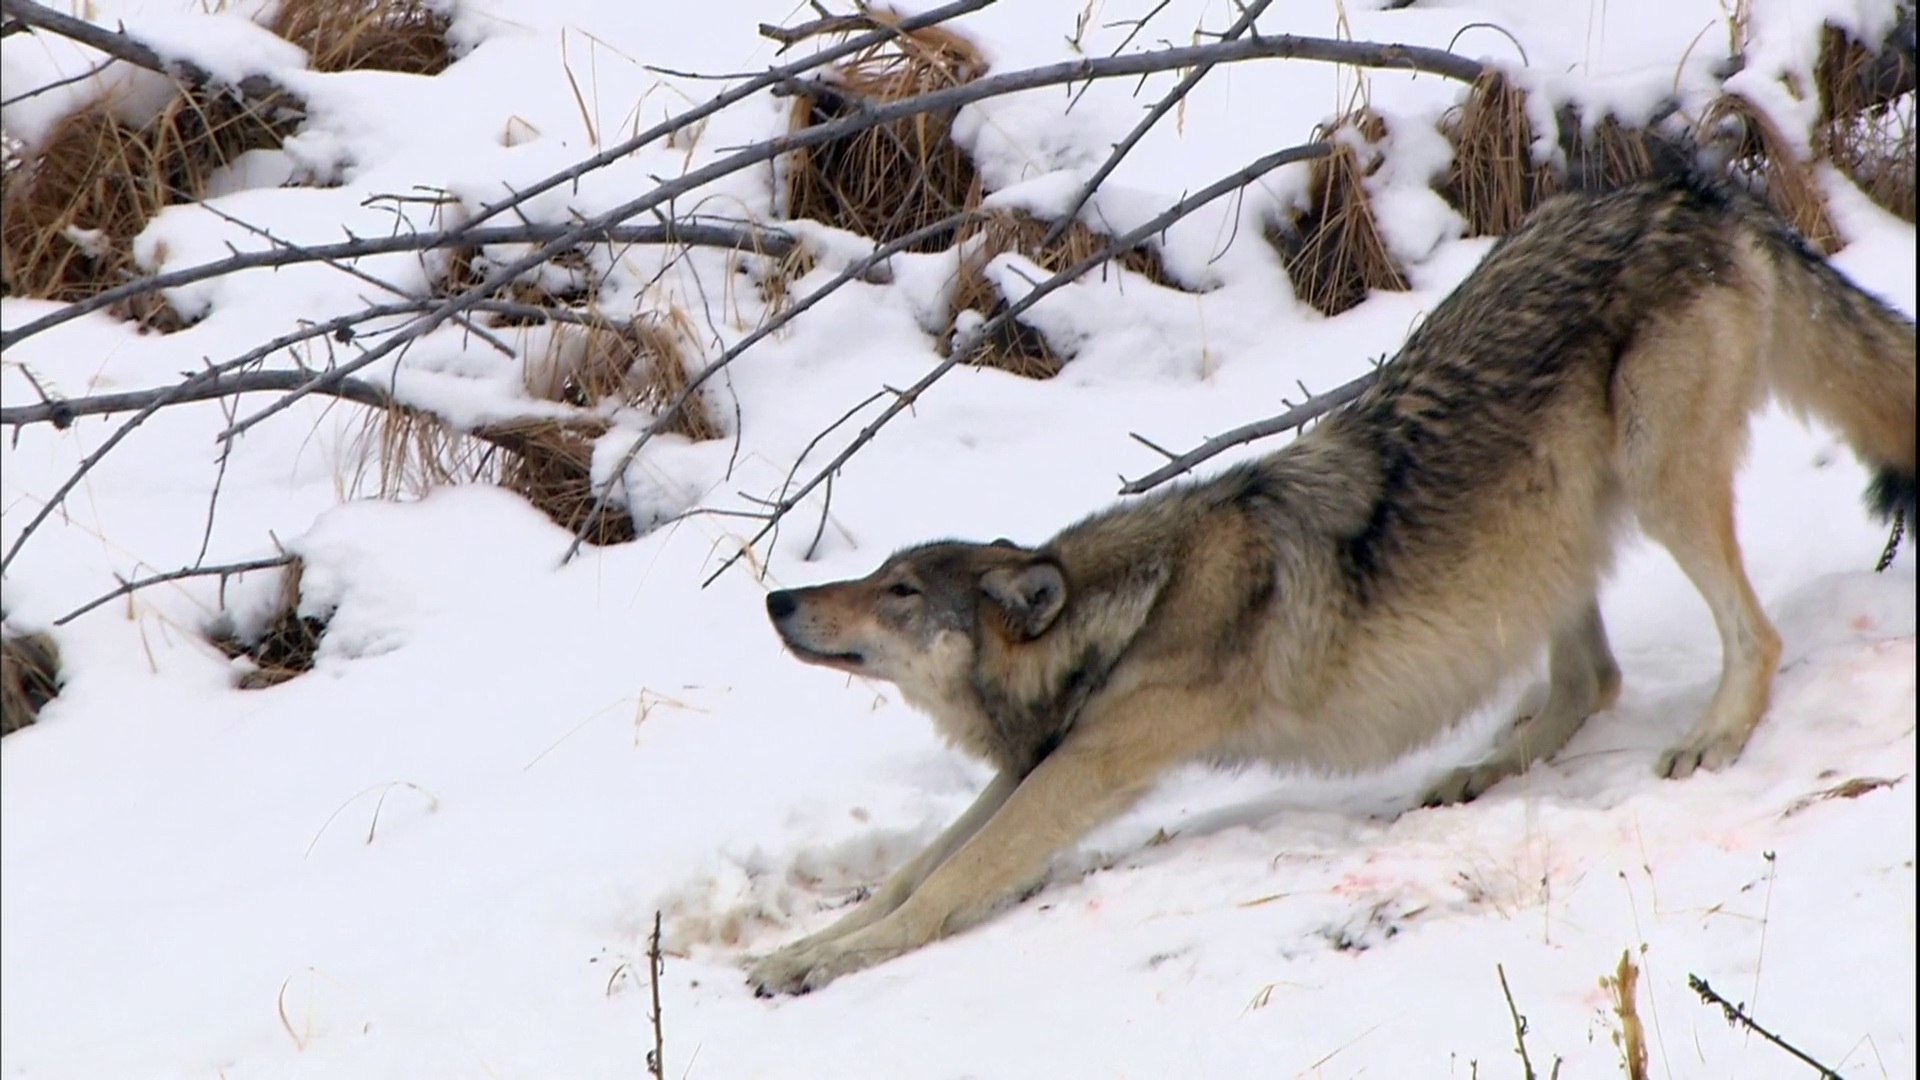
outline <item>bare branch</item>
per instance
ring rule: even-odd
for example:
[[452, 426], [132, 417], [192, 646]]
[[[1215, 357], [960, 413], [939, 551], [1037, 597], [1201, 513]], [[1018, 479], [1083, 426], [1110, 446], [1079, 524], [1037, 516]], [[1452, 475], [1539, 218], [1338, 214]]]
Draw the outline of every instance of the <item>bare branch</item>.
[[386, 342], [233, 425], [221, 434], [222, 439], [234, 438], [332, 380], [342, 378], [393, 353], [589, 234], [659, 207], [718, 178], [793, 151], [818, 145], [908, 116], [949, 109], [1004, 94], [1096, 78], [1130, 77], [1210, 62], [1288, 58], [1421, 71], [1470, 82], [1482, 72], [1481, 64], [1440, 50], [1416, 46], [1377, 44], [1287, 35], [1166, 49], [1120, 57], [1077, 60], [989, 77], [892, 102], [873, 104], [856, 114], [757, 143], [658, 186], [646, 194], [589, 219], [522, 258], [495, 270], [482, 282], [418, 317]]
[[641, 451], [670, 418], [681, 414], [681, 410], [700, 390], [703, 385], [746, 351], [851, 281], [865, 279], [869, 272], [890, 258], [927, 238], [955, 228], [980, 214], [976, 211], [961, 211], [878, 247], [868, 255], [852, 263], [840, 273], [744, 337], [693, 376], [675, 399], [660, 410], [660, 418], [648, 426], [617, 462], [609, 474], [609, 480], [582, 521], [561, 561], [563, 566], [576, 555], [609, 503], [614, 479], [623, 476]]
[[212, 566], [194, 566], [130, 581], [124, 580], [118, 588], [85, 604], [53, 621], [55, 626], [63, 625], [94, 609], [115, 599], [152, 585], [196, 577], [211, 576], [225, 577], [254, 570], [286, 566], [294, 562], [298, 557], [289, 553], [276, 556]]
[[65, 306], [9, 331], [0, 331], [0, 347], [10, 347], [45, 330], [131, 298], [247, 270], [360, 258], [374, 255], [500, 244], [545, 243], [564, 236], [572, 243], [677, 244], [747, 250], [780, 259], [799, 244], [791, 234], [753, 225], [726, 225], [674, 222], [662, 225], [624, 226], [610, 224], [585, 231], [574, 225], [538, 224], [453, 229], [377, 237], [357, 237], [334, 244], [299, 246], [275, 239], [279, 247], [245, 253], [137, 280]]
[[[1218, 63], [1208, 62], [1196, 66], [1186, 75], [1149, 111], [1126, 137], [1116, 145], [1108, 158], [1081, 187], [1068, 207], [1050, 227], [1040, 246], [1047, 249], [1065, 234], [1088, 201], [1143, 137], [1197, 85]], [[1222, 35], [1222, 40], [1234, 40], [1245, 34], [1273, 0], [1253, 0], [1234, 23]]]
[[[192, 87], [211, 87], [225, 84], [203, 68], [189, 60], [163, 57], [151, 47], [120, 30], [109, 30], [88, 21], [64, 14], [31, 0], [0, 0], [0, 10], [15, 21], [8, 24], [38, 29], [78, 42], [123, 62], [161, 74]], [[232, 87], [242, 98], [259, 106], [287, 114], [304, 114], [304, 105], [299, 97], [265, 76], [256, 74], [245, 77]]]
[[[975, 339], [988, 337], [1052, 293], [1123, 252], [1133, 249], [1150, 237], [1216, 199], [1245, 187], [1262, 175], [1284, 165], [1331, 155], [1334, 147], [1324, 141], [1284, 149], [1258, 159], [1184, 199], [1143, 224], [1112, 238], [1098, 251], [1035, 285], [1017, 301], [1012, 301], [974, 330]], [[772, 505], [768, 521], [702, 584], [710, 584], [768, 535], [788, 512], [841, 467], [897, 415], [913, 406], [923, 392], [965, 360], [969, 350], [956, 340], [948, 356], [915, 383], [899, 393], [874, 421], [862, 428], [845, 448], [804, 484]]]
[[1728, 1001], [1697, 975], [1689, 973], [1688, 984], [1704, 1002], [1719, 1007], [1729, 1025], [1740, 1026], [1759, 1035], [1777, 1047], [1816, 1071], [1820, 1080], [1842, 1080], [1840, 1074], [1791, 1044], [1753, 1019], [1740, 1006]]
[[[269, 230], [221, 210], [210, 201], [199, 203], [201, 209], [268, 242], [273, 248], [314, 255], [311, 247], [282, 239]], [[408, 297], [408, 292], [385, 280], [337, 258], [314, 256], [315, 261], [323, 262], [330, 267], [373, 286], [393, 296]], [[462, 316], [454, 321], [506, 357], [516, 357], [513, 349], [490, 332]]]
[[[88, 396], [22, 406], [0, 408], [0, 425], [25, 425], [44, 422], [70, 422], [76, 418], [208, 401], [246, 392], [284, 392], [311, 379], [311, 372], [299, 370], [252, 371], [229, 374], [210, 368], [171, 386]], [[389, 395], [374, 382], [346, 379], [328, 386], [326, 394], [378, 408], [392, 404]]]
[[478, 210], [468, 226], [476, 226], [510, 208], [555, 188], [571, 183], [584, 175], [632, 155], [636, 151], [660, 139], [691, 126], [729, 106], [794, 77], [897, 37], [901, 33], [936, 25], [990, 6], [997, 0], [958, 0], [900, 20], [895, 26], [856, 36], [821, 50], [805, 59], [772, 68], [695, 108], [689, 109], [540, 181]]
[[1137, 479], [1124, 482], [1119, 490], [1122, 495], [1140, 494], [1188, 472], [1195, 466], [1234, 446], [1297, 428], [1356, 399], [1379, 378], [1378, 368], [1321, 395], [1314, 396], [1276, 416], [1244, 425], [1208, 439], [1194, 449], [1178, 455], [1171, 454], [1136, 434], [1134, 438], [1170, 459], [1166, 464]]

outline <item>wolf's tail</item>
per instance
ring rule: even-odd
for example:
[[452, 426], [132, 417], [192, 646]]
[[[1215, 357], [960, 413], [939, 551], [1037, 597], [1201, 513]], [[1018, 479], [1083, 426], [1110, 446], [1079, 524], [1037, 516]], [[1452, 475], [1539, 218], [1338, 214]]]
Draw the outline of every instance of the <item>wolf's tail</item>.
[[1838, 430], [1856, 454], [1876, 473], [1866, 493], [1870, 507], [1881, 519], [1892, 520], [1899, 514], [1910, 527], [1919, 515], [1916, 479], [1916, 324], [1847, 280], [1781, 221], [1760, 230], [1777, 271], [1770, 374], [1775, 393], [1791, 408], [1809, 413]]

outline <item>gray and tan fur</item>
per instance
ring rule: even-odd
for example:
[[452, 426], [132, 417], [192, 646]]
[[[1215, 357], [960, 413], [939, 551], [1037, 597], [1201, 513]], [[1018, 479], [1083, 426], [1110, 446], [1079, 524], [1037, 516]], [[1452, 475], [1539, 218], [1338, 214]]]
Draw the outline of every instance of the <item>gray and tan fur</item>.
[[802, 660], [892, 682], [956, 744], [999, 770], [975, 804], [866, 902], [832, 927], [759, 961], [749, 977], [762, 992], [801, 992], [959, 930], [1042, 878], [1051, 856], [1125, 808], [1169, 768], [1188, 761], [1267, 761], [1342, 771], [1379, 765], [1431, 740], [1547, 649], [1545, 699], [1511, 728], [1487, 759], [1444, 778], [1430, 801], [1463, 801], [1561, 748], [1588, 716], [1614, 702], [1621, 685], [1595, 596], [1619, 536], [1632, 520], [1672, 554], [1710, 606], [1724, 649], [1720, 684], [1692, 732], [1658, 758], [1658, 772], [1676, 778], [1733, 762], [1765, 710], [1781, 644], [1749, 586], [1734, 533], [1732, 481], [1751, 413], [1771, 394], [1833, 426], [1879, 475], [1869, 495], [1880, 513], [1915, 513], [1915, 326], [1847, 282], [1750, 196], [1685, 177], [1549, 202], [1499, 244], [1411, 337], [1368, 393], [1274, 455], [1092, 515], [1039, 547], [941, 542], [900, 551], [868, 578], [769, 595], [768, 609], [782, 638]]

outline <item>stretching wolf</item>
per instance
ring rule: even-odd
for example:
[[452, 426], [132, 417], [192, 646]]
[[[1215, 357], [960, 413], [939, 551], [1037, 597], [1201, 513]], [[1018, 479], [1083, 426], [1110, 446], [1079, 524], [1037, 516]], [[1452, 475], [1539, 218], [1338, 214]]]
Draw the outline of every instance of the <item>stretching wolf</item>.
[[1723, 646], [1720, 684], [1691, 733], [1657, 758], [1657, 772], [1675, 779], [1733, 762], [1765, 710], [1781, 644], [1750, 588], [1734, 534], [1732, 481], [1751, 413], [1771, 394], [1833, 426], [1876, 473], [1868, 498], [1879, 514], [1916, 516], [1916, 327], [1846, 280], [1750, 195], [1698, 177], [1678, 177], [1543, 204], [1431, 313], [1365, 394], [1274, 455], [1095, 514], [1037, 548], [942, 541], [900, 551], [867, 578], [770, 594], [766, 607], [786, 646], [803, 661], [891, 682], [957, 746], [994, 764], [998, 775], [950, 828], [836, 925], [758, 961], [749, 978], [761, 993], [803, 992], [956, 931], [1041, 879], [1051, 856], [1129, 805], [1169, 768], [1188, 761], [1267, 761], [1344, 771], [1382, 764], [1435, 737], [1546, 648], [1549, 672], [1542, 706], [1513, 725], [1486, 760], [1451, 773], [1430, 794], [1433, 803], [1467, 800], [1557, 750], [1621, 689], [1595, 594], [1629, 519], [1669, 551], [1709, 604]]

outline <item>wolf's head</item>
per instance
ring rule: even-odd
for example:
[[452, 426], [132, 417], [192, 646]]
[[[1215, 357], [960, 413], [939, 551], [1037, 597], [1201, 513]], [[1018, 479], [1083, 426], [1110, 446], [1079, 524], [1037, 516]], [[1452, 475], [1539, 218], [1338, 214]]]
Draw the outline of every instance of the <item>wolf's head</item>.
[[803, 661], [892, 682], [913, 697], [936, 697], [971, 671], [985, 635], [994, 635], [1007, 645], [1031, 641], [1048, 633], [1068, 601], [1068, 584], [1059, 564], [1047, 555], [1003, 540], [988, 544], [937, 542], [898, 551], [868, 577], [770, 593], [766, 602], [770, 618], [787, 647]]

